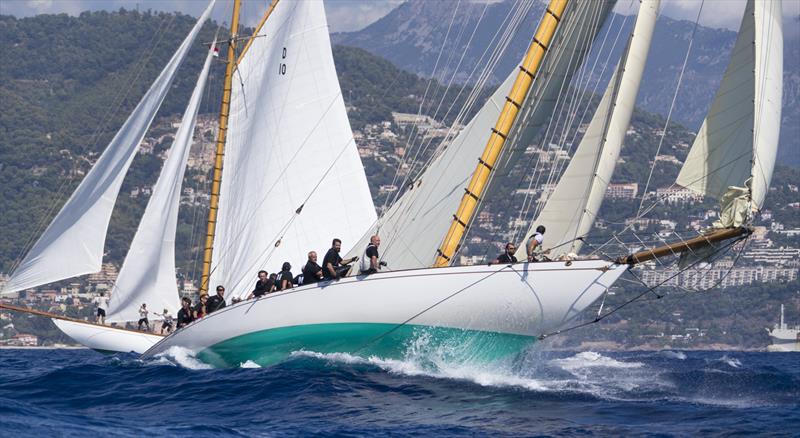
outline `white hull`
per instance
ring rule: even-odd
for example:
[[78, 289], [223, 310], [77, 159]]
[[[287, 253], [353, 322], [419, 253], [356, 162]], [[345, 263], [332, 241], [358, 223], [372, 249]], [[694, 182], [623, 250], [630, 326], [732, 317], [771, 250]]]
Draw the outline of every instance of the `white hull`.
[[172, 347], [182, 347], [204, 355], [217, 365], [235, 365], [246, 360], [265, 363], [281, 360], [292, 351], [326, 349], [342, 352], [365, 349], [379, 337], [393, 336], [409, 327], [421, 327], [473, 333], [480, 333], [530, 341], [540, 335], [560, 329], [572, 323], [584, 309], [596, 301], [626, 270], [628, 266], [593, 260], [573, 262], [569, 267], [563, 262], [528, 264], [456, 267], [400, 271], [346, 278], [338, 281], [305, 286], [230, 306], [188, 326], [168, 337], [144, 354], [149, 356], [164, 352]]
[[112, 327], [61, 319], [51, 318], [55, 325], [64, 333], [77, 342], [89, 348], [104, 352], [128, 352], [143, 353], [164, 338], [164, 336]]

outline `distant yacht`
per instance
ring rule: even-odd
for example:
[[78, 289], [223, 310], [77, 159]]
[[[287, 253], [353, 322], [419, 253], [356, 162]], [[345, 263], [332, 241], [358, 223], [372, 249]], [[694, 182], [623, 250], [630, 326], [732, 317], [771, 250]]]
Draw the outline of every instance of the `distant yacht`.
[[781, 307], [780, 322], [774, 325], [773, 329], [767, 329], [773, 344], [768, 346], [767, 350], [773, 352], [800, 352], [800, 325], [796, 325], [792, 328], [789, 328], [784, 319], [784, 306], [782, 303]]

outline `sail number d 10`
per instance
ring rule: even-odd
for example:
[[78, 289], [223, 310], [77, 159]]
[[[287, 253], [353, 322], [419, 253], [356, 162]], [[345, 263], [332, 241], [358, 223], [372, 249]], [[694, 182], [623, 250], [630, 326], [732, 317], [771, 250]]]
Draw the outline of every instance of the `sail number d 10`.
[[[286, 73], [286, 63], [282, 61], [279, 65], [278, 72], [279, 75], [285, 75]], [[286, 47], [283, 47], [282, 52], [282, 60], [286, 59], [287, 54], [287, 50]]]

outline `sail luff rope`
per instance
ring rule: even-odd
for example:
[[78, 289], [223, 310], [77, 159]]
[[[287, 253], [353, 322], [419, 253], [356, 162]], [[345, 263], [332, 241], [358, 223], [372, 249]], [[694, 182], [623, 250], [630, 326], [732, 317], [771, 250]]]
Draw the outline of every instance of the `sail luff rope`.
[[701, 0], [701, 2], [689, 41], [687, 49], [679, 75], [676, 86], [661, 135], [647, 180], [643, 190], [637, 214], [638, 215], [641, 210], [645, 200], [646, 194], [650, 184], [654, 171], [658, 161], [654, 158], [659, 156], [667, 131], [676, 102], [684, 74], [693, 45], [693, 41], [699, 24], [699, 19], [701, 15], [705, 0]]

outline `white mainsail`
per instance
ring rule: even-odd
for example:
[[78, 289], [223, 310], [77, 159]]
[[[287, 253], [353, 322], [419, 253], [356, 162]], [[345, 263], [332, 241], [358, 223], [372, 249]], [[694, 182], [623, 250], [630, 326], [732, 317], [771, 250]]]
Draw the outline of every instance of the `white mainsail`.
[[211, 1], [189, 34], [185, 39], [98, 160], [57, 215], [14, 272], [2, 292], [13, 292], [88, 273], [97, 272], [101, 269], [104, 245], [109, 222], [121, 184], [145, 134], [169, 89], [177, 71], [213, 7], [215, 0]]
[[[736, 225], [749, 215], [748, 210], [760, 210], [769, 187], [775, 162], [780, 128], [783, 66], [783, 47], [781, 2], [769, 0], [748, 0], [739, 32], [729, 63], [713, 103], [677, 179], [677, 184], [701, 194], [728, 202], [723, 208], [731, 217], [738, 216], [739, 220], [729, 220], [724, 226]], [[735, 212], [730, 208], [733, 202], [744, 205], [745, 211]], [[750, 194], [748, 202], [737, 202], [742, 192]]]
[[[631, 118], [648, 54], [661, 0], [643, 0], [640, 6], [635, 25], [624, 55], [610, 81], [598, 107], [573, 157], [539, 215], [532, 224], [527, 236], [531, 235], [540, 224], [546, 227], [547, 247], [553, 248], [550, 253], [551, 257], [569, 253], [578, 253], [583, 241], [574, 239], [586, 235], [593, 225], [617, 162]], [[522, 244], [519, 251], [521, 258], [527, 256], [526, 245]]]
[[179, 308], [179, 294], [176, 282], [175, 253], [175, 240], [182, 183], [192, 141], [197, 115], [213, 57], [214, 51], [210, 50], [188, 104], [160, 175], [152, 190], [152, 194], [113, 288], [106, 320], [113, 323], [138, 320], [138, 307], [145, 302], [152, 311], [159, 312], [167, 308], [174, 316]]
[[232, 297], [246, 294], [260, 269], [279, 270], [283, 262], [290, 261], [296, 273], [305, 261], [308, 250], [325, 251], [333, 238], [341, 238], [346, 246], [352, 245], [377, 218], [363, 168], [348, 120], [334, 65], [323, 4], [317, 1], [282, 1], [276, 6], [234, 74], [226, 152], [212, 262], [211, 285], [224, 284]]
[[[349, 255], [356, 255], [369, 242], [369, 235], [378, 230], [382, 240], [382, 258], [388, 261], [390, 269], [409, 269], [432, 266], [437, 250], [452, 220], [453, 215], [464, 193], [465, 188], [504, 104], [518, 71], [515, 69], [507, 78], [456, 138], [434, 159], [426, 170], [380, 219], [378, 224], [367, 232]], [[581, 64], [600, 27], [586, 25], [590, 22], [603, 23], [614, 5], [613, 1], [596, 2], [572, 2], [568, 5], [559, 29], [523, 107], [523, 113], [533, 110], [533, 114], [525, 117], [531, 121], [525, 135], [534, 136], [545, 119], [550, 116], [562, 84], [570, 81], [573, 74]]]

